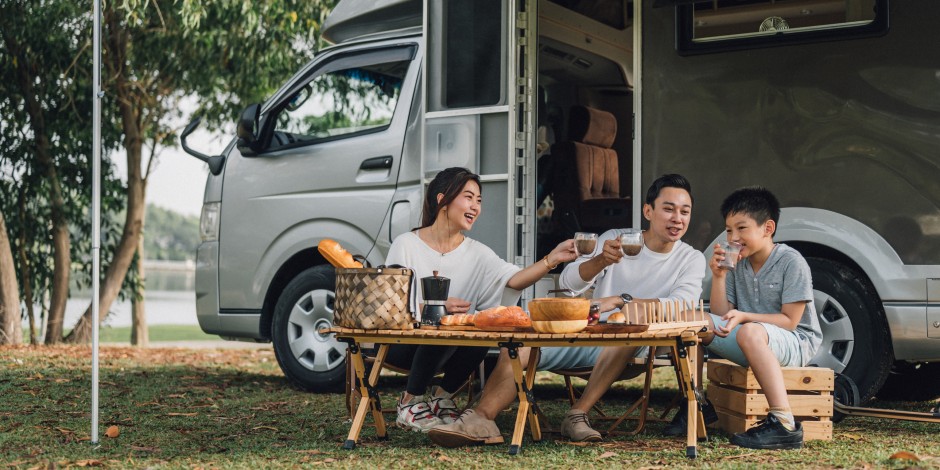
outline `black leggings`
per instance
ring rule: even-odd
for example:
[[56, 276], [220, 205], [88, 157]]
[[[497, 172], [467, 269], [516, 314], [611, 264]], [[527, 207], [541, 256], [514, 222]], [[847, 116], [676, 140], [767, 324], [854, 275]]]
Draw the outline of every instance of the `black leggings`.
[[385, 362], [396, 367], [409, 370], [409, 375], [406, 390], [410, 394], [418, 396], [425, 394], [432, 379], [439, 371], [444, 373], [441, 386], [447, 393], [454, 393], [464, 384], [472, 372], [476, 370], [490, 349], [486, 347], [468, 347], [413, 345], [391, 345]]

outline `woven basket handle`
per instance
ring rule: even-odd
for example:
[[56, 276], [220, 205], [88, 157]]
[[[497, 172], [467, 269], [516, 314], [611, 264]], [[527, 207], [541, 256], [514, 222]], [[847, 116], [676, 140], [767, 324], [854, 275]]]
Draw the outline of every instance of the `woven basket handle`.
[[366, 268], [371, 268], [371, 265], [365, 257], [357, 254], [358, 255], [353, 255], [353, 259], [359, 261], [365, 269]]

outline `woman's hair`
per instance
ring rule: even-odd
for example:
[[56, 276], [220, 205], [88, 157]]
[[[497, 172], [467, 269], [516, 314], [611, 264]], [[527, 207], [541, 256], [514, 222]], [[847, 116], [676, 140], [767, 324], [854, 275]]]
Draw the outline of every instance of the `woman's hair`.
[[[422, 211], [422, 220], [420, 228], [429, 227], [434, 223], [441, 207], [445, 206], [454, 200], [462, 191], [468, 181], [474, 181], [482, 189], [480, 182], [479, 176], [465, 168], [457, 167], [452, 167], [443, 170], [438, 173], [428, 186]], [[443, 194], [443, 198], [438, 203], [437, 194]]]

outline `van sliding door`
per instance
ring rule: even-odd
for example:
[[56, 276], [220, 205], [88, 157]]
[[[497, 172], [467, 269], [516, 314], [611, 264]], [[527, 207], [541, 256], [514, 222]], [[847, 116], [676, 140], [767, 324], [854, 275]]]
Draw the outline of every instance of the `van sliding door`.
[[532, 226], [534, 191], [534, 158], [523, 158], [534, 145], [532, 129], [532, 86], [528, 67], [520, 66], [523, 55], [520, 51], [528, 35], [525, 8], [526, 0], [425, 0], [424, 37], [426, 41], [425, 112], [423, 119], [424, 142], [421, 179], [427, 184], [442, 168], [461, 166], [481, 175], [484, 213], [468, 235], [490, 247], [503, 258], [521, 266], [533, 262], [534, 240]]

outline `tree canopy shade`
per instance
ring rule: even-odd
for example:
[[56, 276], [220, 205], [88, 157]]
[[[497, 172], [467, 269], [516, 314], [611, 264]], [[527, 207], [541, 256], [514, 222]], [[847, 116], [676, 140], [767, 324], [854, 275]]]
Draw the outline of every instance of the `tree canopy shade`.
[[[125, 216], [120, 236], [102, 242], [102, 255], [106, 273], [101, 285], [100, 306], [105, 313], [119, 294], [139, 246], [143, 231], [146, 182], [160, 149], [176, 143], [174, 124], [181, 119], [180, 100], [197, 95], [201, 112], [211, 127], [233, 120], [245, 103], [260, 101], [311, 57], [319, 37], [319, 26], [333, 5], [333, 0], [278, 0], [264, 3], [247, 0], [126, 0], [106, 3], [103, 10], [103, 141], [112, 158], [126, 158], [127, 180], [121, 191]], [[87, 3], [73, 0], [1, 0], [0, 5], [0, 28], [4, 42], [0, 51], [0, 95], [5, 121], [0, 125], [1, 143], [16, 142], [18, 150], [0, 159], [0, 170], [12, 183], [1, 203], [4, 214], [16, 214], [13, 193], [37, 204], [22, 210], [27, 220], [48, 217], [48, 222], [33, 228], [53, 227], [47, 243], [28, 249], [24, 258], [42, 263], [52, 258], [52, 265], [33, 268], [33, 274], [47, 268], [52, 272], [50, 318], [65, 306], [74, 230], [86, 223], [90, 192], [88, 178], [91, 149], [91, 17]], [[90, 307], [66, 339], [87, 342], [91, 327]], [[47, 342], [61, 339], [62, 326], [51, 321]], [[74, 167], [75, 179], [63, 184], [63, 173]], [[32, 283], [19, 268], [21, 291]], [[32, 251], [52, 248], [49, 258], [35, 256]], [[7, 216], [8, 233], [16, 234], [13, 225]]]

